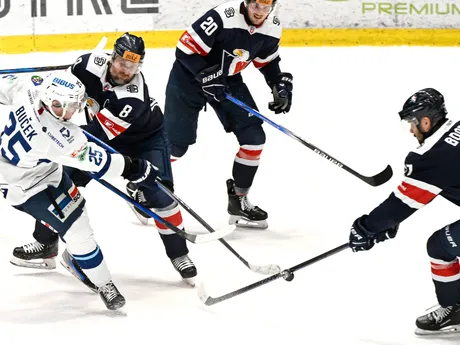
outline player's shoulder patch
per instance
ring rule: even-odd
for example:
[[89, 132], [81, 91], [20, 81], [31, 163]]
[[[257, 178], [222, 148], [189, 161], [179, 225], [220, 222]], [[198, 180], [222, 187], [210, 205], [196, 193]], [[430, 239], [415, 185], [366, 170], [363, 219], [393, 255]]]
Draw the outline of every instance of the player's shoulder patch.
[[239, 9], [240, 7], [241, 1], [230, 1], [221, 4], [215, 7], [213, 11], [217, 12], [220, 17], [224, 23], [233, 21], [237, 18], [238, 18], [240, 13]]
[[145, 101], [144, 96], [144, 79], [141, 73], [135, 75], [135, 76], [131, 82], [125, 85], [118, 86], [113, 89], [118, 99], [120, 100], [124, 98], [134, 98], [138, 99], [143, 102]]
[[43, 82], [43, 78], [40, 76], [35, 75], [31, 77], [31, 80], [34, 85], [37, 86], [41, 85]]
[[265, 22], [260, 28], [258, 31], [259, 33], [267, 35], [277, 39], [280, 39], [282, 34], [282, 25], [280, 20], [279, 17], [274, 14], [270, 14], [272, 15], [269, 15]]
[[105, 72], [107, 67], [106, 67], [109, 61], [109, 55], [105, 53], [101, 52], [96, 52], [98, 53], [92, 53], [88, 55], [87, 59], [86, 70], [91, 73], [100, 78]]

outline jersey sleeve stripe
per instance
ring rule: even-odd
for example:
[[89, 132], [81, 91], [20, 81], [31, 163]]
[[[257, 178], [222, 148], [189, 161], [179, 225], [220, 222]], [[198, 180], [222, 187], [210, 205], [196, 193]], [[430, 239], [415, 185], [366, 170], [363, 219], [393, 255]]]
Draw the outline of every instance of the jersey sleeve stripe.
[[442, 190], [435, 186], [429, 184], [425, 182], [419, 181], [412, 178], [406, 178], [397, 188], [395, 191], [395, 196], [403, 202], [412, 208], [418, 209], [424, 206], [434, 199]]
[[194, 48], [189, 45], [188, 46], [181, 42], [183, 41], [179, 40], [176, 46], [176, 47], [184, 53], [188, 55], [196, 54], [200, 54], [198, 53], [200, 52], [191, 48]]
[[279, 52], [277, 50], [276, 52], [263, 59], [256, 57], [253, 61], [254, 66], [257, 68], [261, 68], [265, 66], [270, 62], [275, 59], [279, 56]]
[[[188, 30], [183, 33], [179, 41], [181, 43], [193, 52], [202, 56], [206, 56], [210, 52], [211, 48], [205, 44], [199, 36], [194, 30], [193, 28], [189, 28]], [[179, 44], [176, 47], [182, 50]], [[190, 55], [187, 51], [183, 52]]]
[[124, 132], [130, 125], [129, 123], [124, 121], [119, 118], [115, 117], [110, 111], [105, 108], [99, 112], [96, 116], [108, 138], [110, 140], [114, 138]]

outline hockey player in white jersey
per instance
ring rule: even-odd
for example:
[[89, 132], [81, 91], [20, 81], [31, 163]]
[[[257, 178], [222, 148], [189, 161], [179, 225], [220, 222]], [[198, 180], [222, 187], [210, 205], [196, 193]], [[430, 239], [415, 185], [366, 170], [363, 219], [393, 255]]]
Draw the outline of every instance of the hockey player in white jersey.
[[9, 75], [0, 79], [0, 103], [9, 106], [8, 111], [0, 110], [0, 116], [9, 118], [0, 138], [0, 189], [4, 198], [15, 208], [30, 215], [57, 232], [65, 243], [67, 251], [72, 255], [88, 278], [94, 283], [100, 296], [109, 310], [115, 310], [125, 305], [125, 300], [114, 284], [100, 248], [95, 240], [85, 208], [85, 200], [63, 169], [62, 164], [90, 172], [95, 178], [108, 178], [121, 176], [146, 188], [154, 184], [157, 173], [156, 168], [145, 160], [131, 158], [120, 154], [110, 154], [94, 143], [88, 141], [80, 128], [67, 120], [84, 109], [87, 100], [84, 86], [79, 79], [67, 72], [58, 72], [48, 76], [44, 81], [39, 76], [21, 80], [15, 76]]

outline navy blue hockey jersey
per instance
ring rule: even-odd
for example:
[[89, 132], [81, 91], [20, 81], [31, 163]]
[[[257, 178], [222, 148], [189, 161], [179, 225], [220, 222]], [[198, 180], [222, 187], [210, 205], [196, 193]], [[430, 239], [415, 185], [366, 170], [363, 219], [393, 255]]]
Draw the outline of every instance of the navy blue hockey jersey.
[[416, 211], [429, 203], [439, 194], [460, 207], [460, 166], [459, 162], [460, 152], [460, 121], [454, 124], [452, 120], [447, 120], [433, 135], [426, 139], [424, 143], [415, 150], [409, 153], [405, 161], [405, 169], [403, 181], [387, 199], [370, 213], [365, 222], [366, 227], [371, 231], [376, 233], [390, 228], [402, 222]]
[[103, 53], [93, 53], [80, 56], [71, 68], [71, 72], [83, 82], [91, 102], [96, 103], [97, 110], [93, 121], [83, 128], [105, 142], [110, 141], [110, 145], [119, 151], [126, 152], [125, 148], [131, 150], [138, 146], [147, 147], [149, 139], [156, 134], [163, 124], [163, 115], [157, 102], [149, 96], [149, 92], [142, 73], [138, 73], [129, 84], [121, 86], [112, 86], [107, 80], [107, 72], [110, 55]]
[[190, 71], [193, 76], [205, 68], [216, 65], [221, 66], [224, 76], [232, 76], [238, 74], [251, 63], [262, 72], [268, 82], [275, 81], [280, 72], [279, 63], [280, 59], [278, 50], [282, 29], [279, 19], [273, 13], [266, 19], [263, 24], [257, 27], [248, 23], [245, 14], [246, 9], [242, 1], [228, 1], [208, 11], [191, 25], [182, 35], [177, 45], [176, 52], [176, 58]]

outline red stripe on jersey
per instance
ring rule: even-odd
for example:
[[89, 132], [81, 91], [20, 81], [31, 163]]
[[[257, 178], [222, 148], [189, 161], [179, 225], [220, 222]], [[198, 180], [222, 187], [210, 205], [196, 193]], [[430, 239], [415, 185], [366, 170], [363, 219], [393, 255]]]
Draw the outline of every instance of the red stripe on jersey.
[[412, 185], [404, 181], [403, 181], [399, 187], [398, 185], [398, 190], [404, 195], [413, 200], [417, 202], [425, 205], [427, 204], [436, 197], [436, 195], [429, 191], [423, 189], [414, 185]]
[[253, 61], [254, 66], [259, 69], [260, 68], [264, 67], [265, 66], [270, 62], [272, 61], [262, 62]]
[[72, 199], [74, 199], [78, 193], [78, 189], [75, 185], [73, 189], [70, 193], [70, 195]]
[[126, 130], [126, 128], [112, 121], [101, 113], [102, 112], [98, 112], [96, 116], [101, 124], [103, 126], [109, 131], [116, 137], [122, 133]]
[[208, 53], [204, 50], [202, 48], [192, 37], [186, 30], [182, 35], [179, 41], [196, 54], [198, 54], [202, 56], [206, 56]]
[[256, 160], [260, 159], [261, 153], [262, 153], [262, 149], [258, 150], [250, 150], [242, 148], [241, 147], [237, 154], [237, 157], [250, 160]]
[[445, 264], [439, 264], [431, 263], [431, 270], [433, 274], [444, 277], [451, 277], [456, 275], [460, 273], [460, 265], [458, 260], [456, 261], [451, 263]]
[[[182, 224], [182, 216], [180, 211], [179, 209], [176, 213], [168, 217], [164, 217], [163, 219], [167, 221], [173, 225], [177, 227]], [[155, 219], [155, 223], [159, 230], [166, 230], [169, 228], [158, 221], [156, 220]]]

